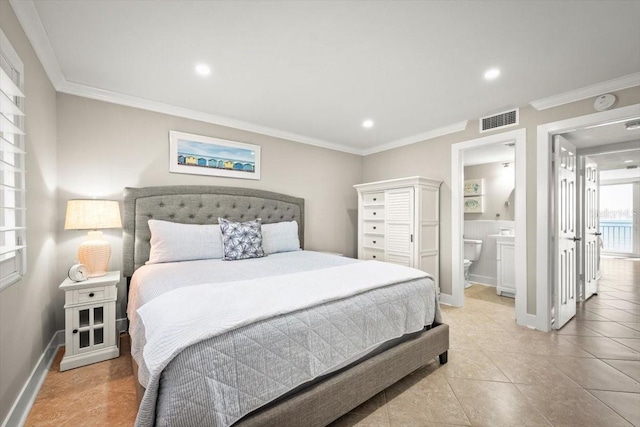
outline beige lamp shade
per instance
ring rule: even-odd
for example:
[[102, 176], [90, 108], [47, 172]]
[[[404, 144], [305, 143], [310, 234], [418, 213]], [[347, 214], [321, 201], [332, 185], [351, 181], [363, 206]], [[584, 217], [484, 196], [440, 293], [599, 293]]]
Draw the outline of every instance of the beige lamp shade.
[[[65, 222], [65, 229], [76, 230], [94, 230], [106, 228], [122, 228], [119, 206], [118, 201], [106, 200], [86, 199], [84, 200], [68, 200]], [[89, 268], [89, 278], [106, 275], [111, 253], [111, 244], [104, 239], [101, 231], [89, 231], [87, 238], [80, 246], [77, 253], [78, 261]]]
[[119, 203], [114, 200], [79, 199], [77, 200], [68, 200], [67, 205], [65, 224], [65, 229], [70, 230], [81, 230], [85, 229], [94, 230], [108, 228], [121, 228], [122, 226], [119, 207]]

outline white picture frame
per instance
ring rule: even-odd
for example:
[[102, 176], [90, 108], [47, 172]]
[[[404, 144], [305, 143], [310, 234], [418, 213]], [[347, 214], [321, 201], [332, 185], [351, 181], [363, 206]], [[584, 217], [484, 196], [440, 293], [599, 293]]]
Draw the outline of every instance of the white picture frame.
[[484, 213], [484, 205], [482, 196], [471, 196], [464, 198], [464, 213]]
[[170, 144], [169, 163], [169, 172], [234, 178], [259, 180], [261, 176], [260, 164], [261, 154], [261, 146], [175, 131], [169, 131]]
[[484, 195], [483, 191], [484, 187], [484, 179], [471, 179], [464, 181], [464, 196], [475, 196]]

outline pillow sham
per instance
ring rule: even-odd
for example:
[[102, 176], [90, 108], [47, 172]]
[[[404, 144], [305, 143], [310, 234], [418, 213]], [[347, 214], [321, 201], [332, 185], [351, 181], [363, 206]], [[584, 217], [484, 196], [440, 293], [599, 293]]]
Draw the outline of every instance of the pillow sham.
[[241, 223], [229, 221], [223, 218], [218, 218], [222, 235], [223, 251], [223, 260], [239, 260], [263, 257], [265, 256], [262, 245], [261, 218], [255, 220]]
[[286, 252], [300, 250], [300, 243], [298, 235], [298, 223], [295, 221], [288, 221], [270, 224], [262, 224], [262, 235], [263, 239], [262, 244], [265, 255], [267, 255], [282, 252]]
[[184, 224], [158, 220], [149, 220], [148, 224], [151, 232], [150, 242], [151, 246], [149, 259], [145, 264], [150, 264], [207, 259], [219, 259], [223, 257], [222, 246], [222, 235], [218, 224], [201, 225], [193, 224]]

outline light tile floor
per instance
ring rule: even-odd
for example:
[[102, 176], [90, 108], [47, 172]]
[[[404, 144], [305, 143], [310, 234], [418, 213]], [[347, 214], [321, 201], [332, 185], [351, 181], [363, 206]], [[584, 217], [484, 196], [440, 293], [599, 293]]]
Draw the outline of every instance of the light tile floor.
[[599, 427], [640, 425], [640, 260], [603, 259], [603, 277], [599, 284], [599, 294], [578, 305], [576, 317], [559, 331], [544, 333], [517, 326], [514, 321], [514, 299], [496, 296], [494, 288], [475, 285], [465, 291], [465, 307], [461, 309], [443, 306], [444, 321], [450, 325], [450, 347], [448, 364], [441, 366], [434, 362], [404, 379], [335, 422], [332, 426], [447, 426], [451, 425], [492, 426], [590, 426]]
[[[465, 291], [465, 307], [461, 309], [443, 306], [444, 319], [450, 326], [449, 363], [441, 367], [436, 361], [400, 381], [333, 423], [332, 427], [349, 426], [589, 426], [599, 427], [640, 425], [640, 260], [604, 259], [599, 294], [579, 306], [576, 317], [558, 332], [544, 333], [517, 326], [514, 321], [514, 299], [496, 296], [494, 288], [475, 285]], [[31, 410], [26, 426], [131, 426], [135, 417], [135, 392], [127, 338], [124, 338], [121, 358], [59, 373], [60, 351]]]

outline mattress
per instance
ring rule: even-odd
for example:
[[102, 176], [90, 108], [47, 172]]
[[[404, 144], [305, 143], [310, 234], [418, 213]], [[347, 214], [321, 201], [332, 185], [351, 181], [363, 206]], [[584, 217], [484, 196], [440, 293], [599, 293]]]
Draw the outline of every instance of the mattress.
[[138, 414], [137, 425], [200, 425], [223, 426], [230, 425], [249, 413], [322, 375], [326, 375], [360, 358], [389, 340], [421, 330], [440, 318], [433, 280], [425, 277], [366, 291], [353, 296], [312, 306], [289, 313], [258, 321], [197, 342], [176, 354], [158, 375], [150, 375], [143, 356], [146, 342], [145, 329], [137, 311], [150, 302], [181, 288], [198, 286], [204, 283], [212, 285], [326, 269], [361, 262], [352, 259], [307, 251], [294, 251], [257, 259], [232, 262], [213, 260], [152, 265], [139, 268], [132, 278], [128, 311], [132, 341], [132, 355], [139, 366], [139, 382], [147, 388]]

